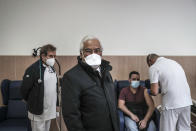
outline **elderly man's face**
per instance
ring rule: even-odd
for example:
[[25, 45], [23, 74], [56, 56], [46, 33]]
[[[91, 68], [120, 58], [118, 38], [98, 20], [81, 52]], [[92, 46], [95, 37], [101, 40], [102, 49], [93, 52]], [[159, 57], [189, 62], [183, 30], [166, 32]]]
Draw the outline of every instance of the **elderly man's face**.
[[102, 56], [102, 50], [99, 40], [95, 39], [90, 39], [92, 40], [89, 40], [84, 43], [84, 47], [83, 51], [84, 57], [85, 57], [94, 53], [99, 55]]

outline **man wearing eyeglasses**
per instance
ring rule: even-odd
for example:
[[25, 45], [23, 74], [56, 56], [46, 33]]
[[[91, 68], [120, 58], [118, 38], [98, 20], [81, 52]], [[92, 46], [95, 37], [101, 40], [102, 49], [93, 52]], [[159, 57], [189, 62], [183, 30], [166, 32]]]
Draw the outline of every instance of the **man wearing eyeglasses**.
[[52, 119], [56, 118], [57, 92], [57, 78], [56, 73], [53, 66], [54, 66], [55, 62], [56, 52], [56, 47], [50, 44], [41, 47], [40, 54], [40, 59], [27, 68], [23, 77], [23, 80], [21, 88], [21, 93], [24, 100], [27, 104], [28, 110], [28, 117], [31, 121], [31, 123], [32, 131], [49, 131], [50, 127], [51, 119]]
[[64, 120], [69, 131], [119, 131], [119, 125], [118, 127], [119, 122], [117, 114], [117, 104], [116, 100], [114, 87], [112, 78], [109, 72], [113, 68], [110, 66], [108, 61], [102, 59], [102, 53], [103, 49], [100, 42], [96, 37], [91, 36], [87, 36], [82, 39], [80, 47], [80, 56], [78, 56], [78, 64], [74, 67], [64, 74], [62, 88], [62, 111]]

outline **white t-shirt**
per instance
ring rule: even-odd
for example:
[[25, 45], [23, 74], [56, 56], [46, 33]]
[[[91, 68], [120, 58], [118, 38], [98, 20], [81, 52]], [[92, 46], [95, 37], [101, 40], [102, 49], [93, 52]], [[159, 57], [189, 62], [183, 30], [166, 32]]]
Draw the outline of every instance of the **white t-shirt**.
[[56, 118], [56, 108], [57, 96], [57, 92], [56, 87], [57, 81], [56, 72], [54, 72], [52, 68], [48, 66], [44, 66], [46, 67], [44, 74], [44, 105], [43, 114], [39, 115], [35, 115], [29, 112], [28, 111], [28, 116], [30, 120], [39, 121], [48, 120]]
[[153, 65], [149, 68], [150, 82], [153, 83], [159, 83], [159, 87], [161, 88], [162, 100], [162, 109], [174, 109], [188, 106], [192, 105], [191, 95], [190, 94], [190, 90], [186, 77], [185, 73], [182, 67], [176, 61], [168, 59], [163, 57], [159, 57]]

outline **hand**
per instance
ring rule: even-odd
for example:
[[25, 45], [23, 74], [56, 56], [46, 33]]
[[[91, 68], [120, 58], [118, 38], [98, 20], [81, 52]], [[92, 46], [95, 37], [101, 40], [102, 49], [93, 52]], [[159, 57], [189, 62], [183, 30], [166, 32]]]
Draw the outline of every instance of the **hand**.
[[133, 114], [129, 117], [132, 117], [130, 118], [136, 122], [139, 122], [139, 118], [134, 114]]
[[139, 127], [140, 129], [144, 129], [146, 127], [147, 121], [143, 119], [143, 121], [142, 119], [139, 123]]

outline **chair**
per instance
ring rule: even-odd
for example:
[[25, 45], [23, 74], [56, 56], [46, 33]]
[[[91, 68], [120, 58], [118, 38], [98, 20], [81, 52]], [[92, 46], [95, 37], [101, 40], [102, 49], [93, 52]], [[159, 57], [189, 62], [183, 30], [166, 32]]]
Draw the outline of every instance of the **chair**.
[[[114, 84], [116, 88], [117, 99], [118, 98], [119, 98], [120, 91], [124, 88], [130, 86], [130, 84], [128, 80], [123, 80], [117, 81], [115, 80]], [[126, 131], [125, 126], [124, 113], [119, 109], [118, 108], [118, 113], [120, 121], [120, 131]], [[154, 112], [152, 118], [156, 126], [157, 130], [158, 131], [159, 131], [159, 127], [160, 113], [157, 108]], [[150, 88], [149, 85], [150, 85], [149, 80], [145, 81], [140, 81], [140, 85], [143, 87], [145, 87], [149, 89]]]
[[31, 131], [30, 122], [28, 119], [27, 115], [27, 111], [26, 104], [22, 101], [22, 97], [20, 93], [20, 88], [22, 81], [17, 81], [3, 80], [1, 84], [1, 89], [3, 101], [4, 106], [1, 106], [0, 109], [0, 131]]

